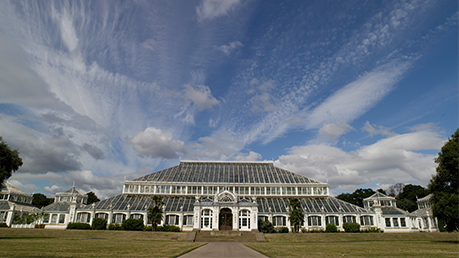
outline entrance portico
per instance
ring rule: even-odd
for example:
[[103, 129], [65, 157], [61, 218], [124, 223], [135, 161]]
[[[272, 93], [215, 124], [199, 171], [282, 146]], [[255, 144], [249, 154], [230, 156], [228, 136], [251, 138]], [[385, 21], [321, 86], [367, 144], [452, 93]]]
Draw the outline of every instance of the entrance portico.
[[205, 231], [211, 230], [216, 231], [216, 230], [223, 231], [250, 231], [257, 228], [257, 205], [255, 197], [252, 201], [245, 197], [239, 197], [235, 194], [225, 190], [213, 196], [213, 200], [209, 197], [202, 199], [197, 196], [194, 205], [194, 216], [195, 218], [194, 229], [199, 229]]

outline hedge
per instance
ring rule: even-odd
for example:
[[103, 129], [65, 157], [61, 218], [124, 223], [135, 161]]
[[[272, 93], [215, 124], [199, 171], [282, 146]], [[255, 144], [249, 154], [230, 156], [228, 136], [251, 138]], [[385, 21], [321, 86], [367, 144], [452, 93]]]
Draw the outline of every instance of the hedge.
[[67, 229], [74, 229], [83, 230], [87, 230], [91, 229], [91, 226], [89, 224], [85, 223], [69, 223], [67, 227]]
[[107, 227], [107, 220], [103, 218], [94, 218], [92, 222], [92, 226], [91, 226], [93, 230], [105, 230]]
[[353, 222], [355, 223], [345, 223], [347, 222], [343, 223], [343, 227], [346, 233], [347, 232], [360, 232], [360, 224]]

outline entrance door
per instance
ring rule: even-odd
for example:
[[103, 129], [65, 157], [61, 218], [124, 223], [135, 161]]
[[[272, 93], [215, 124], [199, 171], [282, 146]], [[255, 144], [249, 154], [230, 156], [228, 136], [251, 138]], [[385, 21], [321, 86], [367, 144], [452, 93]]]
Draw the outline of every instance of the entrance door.
[[232, 230], [232, 213], [230, 209], [228, 208], [223, 208], [225, 209], [221, 209], [219, 217], [219, 230]]

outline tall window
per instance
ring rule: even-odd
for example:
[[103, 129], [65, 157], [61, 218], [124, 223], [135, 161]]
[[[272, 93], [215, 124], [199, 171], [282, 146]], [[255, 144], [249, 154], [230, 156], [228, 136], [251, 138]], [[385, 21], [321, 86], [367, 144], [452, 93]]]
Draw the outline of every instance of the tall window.
[[399, 218], [393, 218], [393, 225], [394, 227], [398, 227], [399, 226], [398, 219]]
[[179, 216], [177, 215], [167, 215], [166, 217], [165, 224], [172, 225], [179, 225]]
[[125, 214], [117, 213], [118, 214], [114, 214], [114, 223], [119, 224], [120, 224], [125, 220], [126, 216]]
[[356, 221], [356, 217], [354, 216], [344, 216], [343, 219], [343, 223], [355, 223]]
[[59, 223], [61, 224], [65, 223], [65, 219], [66, 215], [64, 214], [60, 214], [59, 217]]
[[373, 223], [373, 216], [361, 216], [360, 218], [361, 224], [360, 222], [361, 226], [371, 226], [375, 225]]
[[[77, 221], [83, 223], [89, 223], [90, 219], [90, 214], [85, 212], [86, 213], [78, 213], [77, 216]], [[52, 219], [51, 223], [56, 223], [54, 222], [53, 221], [53, 216]]]
[[108, 214], [106, 213], [96, 213], [96, 218], [102, 218], [108, 220]]
[[142, 219], [143, 221], [143, 215], [141, 214], [131, 214], [130, 217], [132, 219]]
[[284, 216], [277, 216], [273, 217], [273, 226], [286, 226], [286, 217]]
[[212, 210], [208, 209], [206, 209], [202, 211], [201, 220], [201, 229], [212, 229]]
[[239, 213], [239, 229], [250, 229], [250, 211], [246, 210], [241, 210]]
[[400, 221], [401, 227], [406, 227], [406, 222], [405, 218], [400, 218]]
[[339, 217], [337, 216], [327, 216], [326, 219], [326, 224], [333, 224], [337, 226], [339, 226]]
[[188, 226], [193, 226], [193, 215], [188, 215], [184, 216], [184, 218], [183, 225]]
[[308, 226], [322, 226], [321, 221], [322, 223], [321, 217], [319, 216], [309, 216], [308, 219]]
[[385, 218], [385, 221], [386, 227], [391, 227], [391, 219], [389, 218]]
[[53, 214], [51, 217], [51, 223], [53, 224], [57, 223], [57, 219], [58, 215], [57, 214]]

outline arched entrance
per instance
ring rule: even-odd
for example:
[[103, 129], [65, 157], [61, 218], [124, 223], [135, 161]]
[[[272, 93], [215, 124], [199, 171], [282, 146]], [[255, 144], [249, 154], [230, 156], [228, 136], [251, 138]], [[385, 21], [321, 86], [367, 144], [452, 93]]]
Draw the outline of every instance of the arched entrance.
[[231, 209], [227, 208], [224, 208], [220, 210], [219, 219], [219, 230], [232, 230], [232, 213]]

